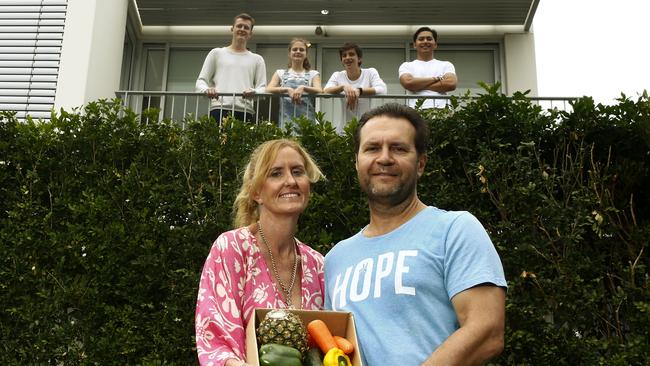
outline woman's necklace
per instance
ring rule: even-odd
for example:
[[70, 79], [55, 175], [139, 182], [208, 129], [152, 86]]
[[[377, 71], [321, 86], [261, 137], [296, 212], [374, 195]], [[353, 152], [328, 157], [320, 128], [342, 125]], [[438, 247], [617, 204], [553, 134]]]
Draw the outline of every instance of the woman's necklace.
[[285, 302], [288, 308], [293, 308], [291, 297], [292, 292], [297, 274], [297, 270], [299, 259], [297, 251], [297, 243], [294, 237], [294, 256], [295, 258], [289, 286], [285, 286], [285, 285], [280, 278], [275, 261], [270, 246], [267, 241], [264, 235], [261, 224], [258, 220], [258, 225], [260, 236], [262, 240], [268, 251], [269, 256], [274, 274], [277, 282], [281, 288], [285, 297]]

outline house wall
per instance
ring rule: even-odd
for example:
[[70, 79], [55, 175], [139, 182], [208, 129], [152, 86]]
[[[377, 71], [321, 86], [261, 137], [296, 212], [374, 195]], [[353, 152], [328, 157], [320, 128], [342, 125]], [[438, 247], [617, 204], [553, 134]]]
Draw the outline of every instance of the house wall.
[[[229, 40], [228, 33], [206, 36], [209, 32], [199, 31], [173, 36], [167, 33], [158, 35], [149, 30], [147, 35], [141, 38], [141, 34], [136, 34], [133, 70], [122, 76], [125, 32], [128, 16], [129, 0], [68, 0], [60, 67], [54, 107], [68, 109], [81, 106], [95, 99], [115, 97], [115, 91], [120, 90], [120, 79], [128, 78], [122, 85], [130, 85], [130, 90], [142, 90], [145, 72], [146, 52], [142, 53], [142, 43], [153, 41], [166, 48], [166, 59], [170, 48], [187, 46], [208, 49], [213, 46], [227, 44]], [[452, 54], [456, 50], [490, 52], [491, 47], [495, 50], [494, 77], [487, 82], [502, 81], [504, 93], [510, 94], [520, 90], [531, 90], [531, 96], [537, 95], [534, 39], [531, 33], [490, 33], [472, 34], [457, 31], [444, 40]], [[405, 60], [409, 60], [408, 37], [374, 37], [366, 33], [352, 37], [359, 43], [369, 48], [403, 47]], [[254, 39], [260, 45], [271, 45], [284, 48], [288, 37], [259, 32]], [[325, 72], [327, 62], [339, 63], [335, 60], [328, 61], [322, 58], [328, 46], [321, 44], [315, 65]], [[327, 38], [330, 45], [339, 44], [338, 40], [348, 40], [343, 34]], [[390, 93], [401, 94], [401, 88], [392, 88]], [[462, 90], [477, 89], [474, 82]], [[318, 37], [311, 36], [311, 40], [321, 43]], [[210, 39], [209, 43], [200, 41], [201, 37]], [[324, 84], [329, 75], [322, 75]], [[165, 84], [161, 90], [169, 90]], [[129, 73], [134, 78], [128, 81]], [[441, 53], [447, 47], [442, 46]], [[252, 47], [258, 46], [253, 42]]]
[[58, 82], [55, 99], [55, 108], [62, 108], [69, 109], [82, 106], [88, 102], [101, 98], [114, 98], [114, 92], [119, 89], [120, 76], [122, 67], [122, 56], [127, 18], [128, 0], [68, 0], [68, 13], [66, 18]]
[[509, 96], [518, 91], [525, 91], [530, 90], [529, 96], [538, 96], [537, 87], [535, 52], [534, 38], [533, 33], [522, 33], [518, 34], [505, 34], [504, 39], [505, 67], [505, 91]]
[[[115, 97], [115, 91], [125, 88], [140, 90], [143, 86], [146, 55], [138, 56], [142, 52], [141, 42], [161, 42], [167, 50], [188, 45], [206, 50], [212, 47], [229, 43], [229, 27], [215, 31], [200, 27], [178, 32], [162, 27], [158, 33], [149, 29], [144, 37], [135, 29], [135, 52], [123, 59], [125, 32], [131, 6], [131, 16], [138, 17], [130, 0], [44, 0], [38, 5], [17, 7], [18, 2], [7, 2], [0, 5], [0, 18], [13, 20], [17, 15], [32, 12], [36, 16], [23, 20], [25, 24], [0, 30], [0, 109], [18, 110], [20, 118], [29, 113], [36, 117], [48, 118], [50, 108], [75, 108], [97, 99]], [[532, 97], [537, 95], [534, 35], [505, 29], [481, 30], [475, 27], [455, 28], [443, 29], [445, 39], [439, 53], [463, 51], [488, 52], [491, 47], [496, 50], [494, 79], [486, 81], [502, 81], [505, 94], [529, 90]], [[303, 31], [312, 33], [310, 38], [318, 47], [318, 55], [312, 60], [321, 71], [339, 67], [337, 57], [327, 57], [329, 50], [352, 38], [371, 53], [370, 49], [394, 51], [400, 48], [404, 50], [404, 60], [409, 60], [408, 39], [412, 29], [407, 27], [370, 30], [365, 27], [342, 26], [328, 28], [329, 35], [315, 36], [311, 28]], [[263, 31], [263, 27], [256, 27], [256, 35], [252, 46], [272, 52], [268, 56], [275, 55], [274, 46], [280, 49], [277, 62], [282, 63], [282, 53], [292, 29], [280, 28], [283, 32]], [[367, 57], [367, 66], [382, 67], [381, 63], [390, 63], [388, 59]], [[460, 79], [469, 82], [461, 91], [477, 87], [466, 71]], [[131, 62], [131, 56], [135, 62], [122, 76], [124, 62]], [[24, 47], [18, 43], [29, 40], [30, 34], [34, 35], [33, 44]], [[393, 68], [383, 73], [392, 78], [396, 65], [391, 64]], [[399, 87], [392, 86], [390, 93], [401, 93]], [[321, 77], [326, 83], [329, 71]]]

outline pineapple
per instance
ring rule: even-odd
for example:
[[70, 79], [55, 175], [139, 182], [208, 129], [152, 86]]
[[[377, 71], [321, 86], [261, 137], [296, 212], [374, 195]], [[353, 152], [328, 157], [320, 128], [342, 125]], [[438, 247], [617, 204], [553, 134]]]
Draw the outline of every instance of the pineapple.
[[307, 332], [302, 322], [298, 316], [285, 310], [277, 309], [268, 312], [257, 328], [257, 340], [259, 346], [270, 343], [282, 344], [288, 346], [298, 349], [304, 355], [308, 351], [307, 342]]

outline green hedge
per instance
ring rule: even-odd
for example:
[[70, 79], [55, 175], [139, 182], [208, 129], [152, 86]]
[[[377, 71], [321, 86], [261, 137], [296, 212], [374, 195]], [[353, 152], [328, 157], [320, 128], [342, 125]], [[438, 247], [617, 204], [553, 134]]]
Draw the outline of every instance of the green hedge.
[[[230, 228], [232, 203], [247, 155], [260, 141], [292, 134], [266, 122], [255, 127], [232, 120], [221, 127], [204, 119], [185, 121], [186, 130], [171, 121], [155, 122], [155, 111], [141, 119], [115, 102], [90, 103], [83, 111], [53, 113], [51, 122], [18, 122], [10, 112], [0, 112], [0, 364], [195, 364], [193, 321], [196, 292], [202, 264], [216, 235]], [[589, 97], [573, 103], [573, 112], [543, 111], [520, 94], [510, 99], [489, 87], [484, 95], [448, 112], [424, 114], [431, 123], [432, 135], [428, 167], [417, 191], [424, 202], [446, 209], [470, 210], [485, 224], [501, 256], [508, 281], [506, 349], [494, 364], [622, 365], [643, 364], [650, 358], [650, 295], [648, 249], [650, 204], [650, 100], [646, 94], [635, 101], [624, 97], [614, 106], [595, 105]], [[327, 181], [316, 184], [309, 208], [301, 219], [299, 237], [324, 254], [335, 242], [358, 231], [367, 222], [367, 205], [356, 183], [350, 129], [344, 137], [336, 134], [330, 123], [313, 124], [303, 120], [293, 132], [312, 153], [327, 176]]]

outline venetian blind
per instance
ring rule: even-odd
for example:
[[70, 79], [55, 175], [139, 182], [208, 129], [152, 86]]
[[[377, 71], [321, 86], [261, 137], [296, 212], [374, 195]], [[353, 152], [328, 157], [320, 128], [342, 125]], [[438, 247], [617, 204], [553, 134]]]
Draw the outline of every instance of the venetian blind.
[[49, 119], [54, 102], [67, 5], [67, 0], [1, 0], [0, 5], [0, 110], [12, 110], [17, 112], [17, 117], [23, 119], [28, 115], [37, 118]]

